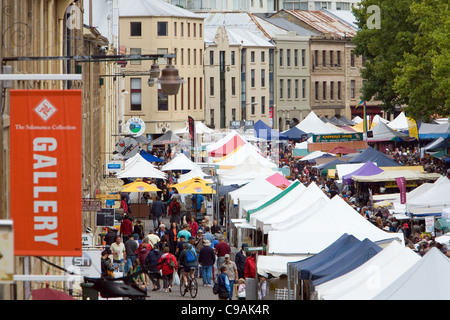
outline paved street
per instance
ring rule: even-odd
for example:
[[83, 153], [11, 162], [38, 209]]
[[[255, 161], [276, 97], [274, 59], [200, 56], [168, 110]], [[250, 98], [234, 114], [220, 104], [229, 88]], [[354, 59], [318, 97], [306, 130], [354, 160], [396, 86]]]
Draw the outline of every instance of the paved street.
[[[162, 279], [161, 282], [161, 289], [157, 291], [152, 291], [152, 285], [150, 285], [147, 300], [184, 300], [188, 301], [197, 300], [218, 300], [217, 296], [212, 293], [212, 287], [203, 287], [201, 278], [197, 279], [199, 284], [198, 288], [198, 292], [196, 298], [192, 298], [188, 291], [183, 298], [181, 295], [179, 286], [173, 286], [172, 292], [165, 292], [165, 289], [162, 288]], [[153, 230], [153, 222], [152, 220], [140, 218], [140, 219], [144, 224], [145, 235], [146, 234]], [[163, 218], [163, 222], [167, 227], [169, 224], [169, 218]]]

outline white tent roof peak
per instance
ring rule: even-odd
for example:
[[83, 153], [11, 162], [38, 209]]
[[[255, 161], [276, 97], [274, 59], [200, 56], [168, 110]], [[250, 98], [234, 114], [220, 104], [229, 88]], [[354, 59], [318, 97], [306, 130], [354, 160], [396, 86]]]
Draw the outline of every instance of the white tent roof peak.
[[344, 132], [340, 130], [327, 125], [312, 111], [296, 126], [296, 127], [306, 133], [319, 134], [339, 134]]
[[192, 161], [183, 153], [179, 153], [178, 155], [160, 169], [162, 169], [162, 171], [177, 170], [192, 170], [200, 167]]

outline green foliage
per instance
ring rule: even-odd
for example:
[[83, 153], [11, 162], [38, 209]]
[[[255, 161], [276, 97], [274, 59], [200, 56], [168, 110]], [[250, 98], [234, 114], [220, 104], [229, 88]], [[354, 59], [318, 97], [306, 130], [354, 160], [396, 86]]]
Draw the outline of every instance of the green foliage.
[[[417, 119], [427, 120], [435, 113], [445, 116], [449, 116], [450, 64], [449, 48], [450, 44], [450, 22], [449, 1], [429, 0], [362, 0], [360, 7], [353, 10], [360, 29], [353, 40], [356, 45], [355, 54], [364, 55], [367, 63], [360, 73], [365, 81], [363, 85], [361, 98], [365, 100], [373, 99], [382, 101], [382, 106], [384, 110], [392, 112], [395, 107], [403, 104], [407, 105], [406, 113], [410, 116]], [[380, 7], [380, 29], [370, 28], [368, 22], [372, 15], [367, 10], [372, 4]]]

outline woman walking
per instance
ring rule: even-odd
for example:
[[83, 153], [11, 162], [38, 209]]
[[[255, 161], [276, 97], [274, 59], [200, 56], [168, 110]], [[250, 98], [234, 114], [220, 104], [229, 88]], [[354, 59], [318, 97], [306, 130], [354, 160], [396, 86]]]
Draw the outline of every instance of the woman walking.
[[164, 252], [158, 262], [158, 270], [162, 270], [163, 287], [165, 290], [165, 292], [172, 292], [172, 288], [173, 278], [174, 273], [177, 269], [178, 268], [176, 259], [174, 255], [170, 253], [170, 250], [168, 246], [164, 248]]

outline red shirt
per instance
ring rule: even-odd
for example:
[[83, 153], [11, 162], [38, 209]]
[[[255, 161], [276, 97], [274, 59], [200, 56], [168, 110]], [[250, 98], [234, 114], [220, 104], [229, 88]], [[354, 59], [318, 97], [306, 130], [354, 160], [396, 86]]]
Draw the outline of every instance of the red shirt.
[[124, 235], [126, 236], [130, 234], [132, 234], [133, 229], [132, 222], [128, 219], [124, 219], [121, 224], [120, 227], [120, 235]]
[[229, 254], [231, 251], [231, 249], [229, 245], [225, 242], [219, 242], [219, 243], [215, 245], [215, 250], [217, 254], [218, 257], [222, 257], [226, 255], [224, 254]]
[[251, 256], [247, 258], [245, 263], [244, 278], [255, 278], [256, 276], [256, 262], [254, 257]]

